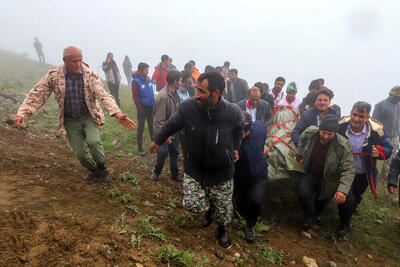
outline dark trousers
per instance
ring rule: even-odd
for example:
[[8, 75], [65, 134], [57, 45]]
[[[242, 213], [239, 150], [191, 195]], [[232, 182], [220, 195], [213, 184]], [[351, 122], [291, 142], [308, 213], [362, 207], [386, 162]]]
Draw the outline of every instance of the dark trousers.
[[[301, 176], [299, 180], [298, 189], [298, 194], [300, 201], [302, 207], [306, 217], [310, 217], [319, 216], [323, 210], [328, 204], [330, 199], [319, 199], [321, 186], [322, 177], [320, 177], [308, 172]], [[353, 212], [354, 208], [354, 204], [355, 198], [351, 189], [350, 190], [343, 204], [338, 205], [339, 215], [340, 220], [342, 224], [346, 224], [350, 222]]]
[[265, 191], [265, 183], [266, 177], [261, 178], [257, 179], [249, 179], [248, 177], [238, 178], [234, 177], [234, 190], [233, 197], [235, 204], [235, 206], [240, 215], [245, 219], [248, 226], [253, 227], [256, 223], [260, 213]]
[[153, 130], [153, 106], [143, 106], [143, 111], [137, 111], [138, 122], [137, 135], [137, 140], [138, 150], [139, 152], [143, 152], [142, 140], [143, 132], [144, 132], [145, 120], [147, 120], [148, 128], [151, 140], [153, 140], [154, 133]]
[[163, 168], [165, 160], [169, 153], [170, 161], [170, 168], [171, 176], [173, 177], [177, 177], [179, 173], [178, 170], [178, 165], [179, 145], [179, 135], [175, 133], [173, 141], [171, 144], [164, 144], [159, 147], [157, 154], [156, 160], [156, 164], [153, 172], [159, 176]]
[[119, 84], [113, 84], [109, 82], [107, 82], [111, 95], [114, 97], [118, 106], [119, 107], [120, 107], [119, 92]]
[[368, 179], [366, 174], [356, 174], [353, 183], [352, 187], [354, 196], [355, 196], [355, 207], [357, 207], [360, 203], [362, 200], [362, 196], [368, 187], [369, 184], [367, 179]]

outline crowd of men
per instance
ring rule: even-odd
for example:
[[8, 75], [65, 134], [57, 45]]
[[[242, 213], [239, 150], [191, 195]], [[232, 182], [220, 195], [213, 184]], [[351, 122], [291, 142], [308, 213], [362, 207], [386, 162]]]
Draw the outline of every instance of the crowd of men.
[[[375, 197], [378, 177], [377, 160], [385, 160], [381, 178], [388, 179], [388, 192], [396, 194], [400, 169], [400, 151], [392, 158], [392, 151], [396, 152], [399, 144], [400, 85], [391, 89], [388, 98], [377, 104], [371, 117], [371, 104], [359, 100], [354, 104], [349, 116], [342, 117], [340, 107], [332, 102], [333, 91], [324, 86], [324, 79], [313, 80], [310, 84], [308, 95], [301, 100], [297, 96], [296, 82], [290, 82], [284, 91], [286, 80], [278, 76], [271, 91], [267, 83], [259, 82], [250, 88], [245, 80], [238, 76], [238, 70], [230, 67], [229, 61], [218, 67], [207, 66], [202, 74], [191, 59], [180, 73], [173, 64], [170, 57], [163, 54], [150, 79], [148, 64], [140, 62], [134, 72], [128, 56], [124, 58], [123, 67], [137, 112], [137, 145], [139, 155], [145, 155], [142, 139], [146, 120], [151, 141], [150, 151], [157, 154], [154, 169], [149, 178], [153, 181], [158, 181], [166, 159], [169, 155], [171, 179], [183, 183], [183, 206], [191, 211], [204, 214], [201, 224], [204, 228], [215, 222], [217, 226], [217, 237], [221, 247], [228, 248], [233, 245], [227, 231], [234, 207], [246, 222], [242, 229], [247, 242], [255, 242], [254, 227], [260, 214], [268, 172], [268, 166], [264, 150], [268, 127], [273, 114], [281, 108], [299, 109], [301, 115], [292, 133], [291, 137], [296, 146], [296, 158], [302, 165], [305, 172], [298, 175], [298, 196], [305, 215], [303, 226], [305, 230], [321, 222], [321, 213], [332, 198], [338, 206], [340, 222], [337, 231], [337, 236], [343, 239], [351, 227], [351, 216], [359, 212], [359, 205], [368, 186]], [[50, 70], [31, 90], [20, 107], [14, 121], [17, 128], [25, 124], [27, 118], [39, 109], [54, 91], [59, 108], [60, 133], [66, 128], [68, 140], [77, 158], [90, 172], [84, 179], [106, 181], [110, 179], [104, 160], [104, 150], [99, 131], [104, 125], [104, 116], [99, 104], [101, 102], [110, 115], [117, 118], [125, 128], [135, 130], [136, 124], [120, 111], [119, 95], [120, 73], [112, 53], [108, 53], [103, 66], [110, 94], [104, 90], [101, 80], [82, 60], [82, 53], [77, 47], [67, 47], [63, 54], [64, 64]], [[178, 167], [179, 143], [183, 154], [184, 164], [184, 176], [180, 176]]]

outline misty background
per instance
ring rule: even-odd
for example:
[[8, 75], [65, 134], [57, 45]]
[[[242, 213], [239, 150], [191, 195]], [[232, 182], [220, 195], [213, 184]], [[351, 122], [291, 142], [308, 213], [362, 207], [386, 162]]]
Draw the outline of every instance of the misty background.
[[390, 89], [400, 83], [398, 67], [400, 1], [393, 0], [377, 1], [354, 0], [350, 1], [339, 0], [331, 1], [307, 0], [268, 1], [256, 0], [238, 1], [216, 0], [191, 1], [175, 0], [120, 1], [100, 0], [93, 1], [25, 0], [0, 0], [0, 48], [18, 53], [28, 53], [29, 57], [38, 60], [33, 44], [35, 36], [42, 42], [46, 62], [56, 65], [62, 64], [62, 52], [65, 47], [72, 45], [82, 49], [84, 61], [104, 78], [101, 64], [108, 52], [112, 52], [121, 72], [123, 83], [127, 83], [121, 67], [125, 54], [130, 57], [135, 70], [139, 61], [150, 64], [150, 76], [163, 53], [173, 58], [173, 63], [180, 71], [188, 60], [193, 59], [202, 73], [206, 64], [219, 67], [226, 60], [231, 61], [231, 68], [237, 68], [241, 77], [248, 81], [250, 86], [259, 81], [267, 82], [272, 89], [275, 77], [282, 76], [286, 78], [285, 90], [289, 81], [295, 81], [298, 87], [298, 97], [303, 98], [308, 92], [308, 86], [312, 79], [324, 78], [326, 86], [335, 92], [334, 102], [342, 107], [342, 115], [347, 115], [355, 101], [364, 100], [373, 105], [387, 97]]

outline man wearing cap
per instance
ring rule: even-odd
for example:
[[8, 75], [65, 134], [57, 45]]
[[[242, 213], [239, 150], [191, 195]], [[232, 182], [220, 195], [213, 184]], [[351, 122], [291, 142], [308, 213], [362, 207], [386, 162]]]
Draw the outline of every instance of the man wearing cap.
[[286, 92], [286, 94], [279, 103], [280, 106], [285, 106], [297, 109], [299, 109], [301, 104], [301, 100], [297, 98], [296, 97], [297, 91], [297, 87], [295, 82], [291, 82], [287, 87]]
[[369, 185], [375, 197], [376, 195], [375, 188], [377, 184], [377, 177], [378, 171], [376, 167], [376, 159], [383, 160], [391, 156], [392, 151], [392, 147], [383, 130], [383, 125], [378, 121], [370, 117], [371, 105], [363, 101], [359, 101], [354, 104], [350, 114], [350, 116], [343, 118], [340, 122], [339, 133], [350, 141], [354, 158], [355, 176], [352, 189], [355, 197], [355, 202], [354, 211], [356, 215], [359, 212], [358, 207], [362, 199], [363, 194]]
[[333, 198], [339, 209], [340, 224], [337, 230], [338, 237], [344, 237], [349, 229], [354, 203], [354, 197], [351, 190], [351, 186], [354, 179], [354, 166], [351, 145], [347, 139], [337, 133], [339, 127], [336, 115], [328, 114], [321, 121], [319, 128], [315, 126], [308, 127], [301, 135], [297, 149], [297, 159], [303, 166], [305, 173], [299, 178], [298, 191], [299, 199], [304, 212], [306, 216], [306, 220], [303, 226], [308, 230], [314, 223], [321, 224], [320, 214], [326, 206], [331, 198]]
[[261, 92], [259, 88], [257, 87], [253, 87], [249, 90], [249, 94], [248, 99], [241, 100], [241, 101], [236, 104], [244, 111], [246, 111], [251, 115], [252, 119], [252, 123], [253, 122], [257, 120], [262, 122], [267, 129], [272, 115], [271, 114], [271, 107], [269, 103], [261, 99]]
[[[382, 123], [386, 134], [389, 140], [393, 147], [393, 155], [395, 155], [399, 147], [400, 123], [400, 86], [396, 86], [389, 91], [389, 97], [383, 100], [376, 104], [373, 113], [372, 117]], [[381, 174], [382, 178], [386, 178], [388, 174], [388, 170], [392, 160], [392, 157], [388, 157], [383, 163]]]

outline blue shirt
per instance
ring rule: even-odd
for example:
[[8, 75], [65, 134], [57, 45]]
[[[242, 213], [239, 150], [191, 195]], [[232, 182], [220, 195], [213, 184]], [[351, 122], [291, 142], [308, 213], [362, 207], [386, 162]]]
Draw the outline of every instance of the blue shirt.
[[[367, 126], [365, 123], [363, 129], [361, 132], [355, 133], [353, 131], [350, 125], [349, 124], [349, 129], [348, 134], [350, 143], [352, 144], [353, 152], [354, 153], [362, 153], [362, 148], [364, 143], [365, 143], [367, 136]], [[353, 155], [354, 161], [355, 170], [356, 174], [364, 174], [366, 173], [366, 169], [364, 163], [363, 156], [361, 156]]]

